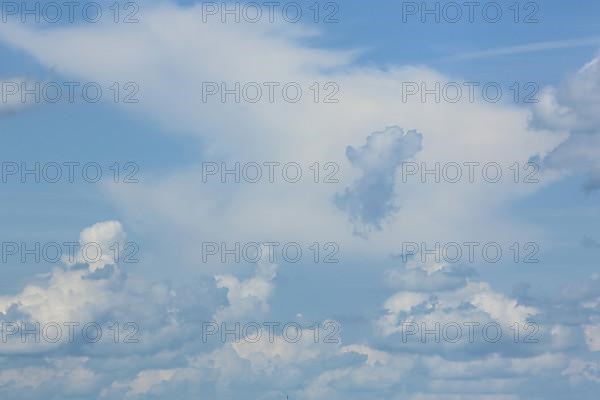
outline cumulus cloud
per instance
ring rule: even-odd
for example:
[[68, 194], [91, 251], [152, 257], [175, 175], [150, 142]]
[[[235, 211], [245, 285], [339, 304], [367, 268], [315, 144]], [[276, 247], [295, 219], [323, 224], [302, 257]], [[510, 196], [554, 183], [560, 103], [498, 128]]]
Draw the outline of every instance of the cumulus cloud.
[[[20, 292], [14, 295], [0, 297], [0, 318], [3, 323], [11, 325], [10, 330], [14, 331], [0, 345], [0, 352], [11, 353], [44, 352], [81, 340], [79, 336], [72, 335], [64, 324], [74, 323], [83, 326], [89, 323], [105, 324], [111, 315], [115, 317], [130, 314], [126, 321], [132, 321], [144, 314], [138, 311], [131, 313], [136, 304], [149, 304], [145, 298], [146, 293], [141, 293], [127, 281], [127, 277], [114, 269], [103, 275], [97, 275], [95, 272], [108, 266], [117, 264], [115, 249], [122, 248], [125, 234], [119, 221], [109, 221], [95, 224], [82, 230], [80, 234], [80, 248], [65, 256], [63, 261], [66, 266], [75, 268], [58, 267], [28, 283]], [[23, 340], [23, 326], [32, 329], [39, 323], [38, 336], [46, 325], [58, 325], [60, 328], [53, 328], [52, 335], [57, 335], [57, 340]], [[152, 301], [157, 305], [165, 301], [165, 297], [155, 296]], [[93, 244], [93, 249], [86, 256], [85, 249], [88, 244]], [[78, 263], [86, 268], [75, 267]]]
[[600, 102], [600, 57], [592, 60], [582, 67], [559, 87], [547, 87], [542, 94], [540, 101], [536, 107], [538, 123], [545, 124], [555, 129], [566, 129], [571, 131], [575, 134], [582, 134], [586, 133], [595, 134], [599, 133], [600, 117], [597, 112]]
[[387, 285], [397, 290], [410, 291], [422, 291], [426, 292], [450, 290], [459, 288], [465, 286], [469, 278], [473, 278], [476, 274], [473, 268], [460, 264], [450, 264], [446, 262], [436, 262], [430, 259], [421, 262], [413, 256], [409, 258], [406, 255], [394, 258], [407, 260], [402, 266], [386, 271], [385, 276], [385, 281]]
[[596, 361], [587, 361], [580, 359], [573, 359], [570, 363], [568, 367], [562, 372], [562, 375], [568, 376], [571, 381], [576, 385], [579, 385], [583, 382], [587, 380], [595, 383], [600, 384], [600, 362]]
[[[315, 162], [334, 161], [339, 167], [339, 185], [315, 185], [310, 179], [296, 185], [202, 185], [198, 164], [149, 178], [137, 185], [110, 186], [110, 194], [126, 219], [134, 222], [164, 247], [165, 231], [184, 239], [160, 268], [169, 271], [183, 269], [198, 259], [198, 243], [207, 240], [274, 240], [336, 241], [352, 255], [388, 259], [402, 241], [444, 237], [455, 241], [495, 235], [515, 240], [518, 235], [527, 235], [532, 229], [500, 212], [512, 201], [543, 187], [546, 180], [534, 188], [511, 184], [433, 185], [412, 184], [400, 187], [395, 171], [403, 160], [422, 162], [496, 161], [508, 166], [550, 153], [565, 139], [557, 130], [593, 130], [593, 123], [580, 123], [577, 118], [593, 118], [593, 112], [571, 109], [560, 101], [559, 90], [545, 99], [546, 118], [560, 112], [568, 126], [557, 120], [541, 129], [528, 125], [531, 112], [513, 105], [460, 102], [456, 104], [402, 102], [402, 82], [424, 81], [430, 84], [459, 80], [425, 67], [395, 66], [385, 69], [356, 66], [350, 52], [314, 48], [302, 41], [303, 26], [290, 32], [280, 26], [201, 24], [201, 5], [182, 7], [164, 4], [148, 5], [140, 25], [106, 24], [52, 27], [38, 30], [19, 25], [0, 25], [0, 38], [64, 75], [111, 84], [136, 79], [141, 89], [138, 111], [144, 120], [150, 119], [169, 132], [186, 133], [203, 143], [202, 159], [301, 162], [305, 168]], [[313, 399], [436, 398], [512, 399], [558, 393], [592, 399], [598, 388], [581, 387], [577, 377], [594, 384], [594, 340], [582, 341], [596, 334], [597, 279], [561, 292], [555, 304], [534, 303], [506, 295], [467, 268], [440, 263], [410, 264], [387, 272], [384, 278], [394, 290], [384, 302], [382, 314], [373, 316], [376, 334], [340, 344], [314, 343], [306, 326], [302, 342], [290, 344], [279, 336], [272, 342], [206, 344], [200, 339], [203, 320], [242, 320], [257, 316], [276, 318], [272, 310], [278, 266], [259, 262], [253, 276], [243, 278], [227, 270], [208, 282], [186, 282], [186, 288], [176, 288], [166, 282], [149, 284], [117, 268], [108, 268], [116, 262], [109, 256], [90, 263], [81, 258], [25, 286], [21, 292], [0, 298], [1, 319], [18, 321], [82, 319], [140, 322], [139, 346], [68, 346], [59, 356], [62, 363], [70, 352], [90, 357], [72, 364], [60, 364], [82, 383], [83, 398], [178, 398], [233, 398], [280, 399], [284, 397]], [[540, 345], [518, 346], [509, 334], [498, 345], [404, 344], [398, 336], [403, 322], [495, 322], [507, 329], [516, 322], [527, 323], [531, 318], [546, 317], [539, 334]], [[340, 88], [340, 103], [316, 104], [309, 95], [296, 104], [281, 102], [260, 104], [204, 103], [199, 92], [204, 81], [266, 81], [297, 81], [307, 87], [317, 82], [336, 82]], [[77, 383], [52, 373], [53, 360], [35, 370], [25, 355], [0, 378], [2, 393], [14, 399], [28, 391], [32, 398], [60, 398], [67, 385], [77, 391]], [[117, 221], [87, 227], [80, 235], [80, 244], [97, 242], [103, 250], [127, 237]], [[552, 311], [559, 308], [576, 316], [575, 324], [562, 323]], [[4, 353], [27, 354], [31, 347], [20, 348], [16, 340], [3, 347]], [[374, 228], [369, 237], [355, 238], [356, 224]], [[387, 125], [418, 128], [408, 133], [396, 127], [364, 136]], [[320, 273], [310, 278], [322, 283]]]
[[117, 221], [108, 221], [97, 223], [90, 227], [86, 228], [81, 232], [79, 237], [80, 251], [75, 251], [75, 256], [71, 259], [70, 255], [63, 256], [63, 262], [67, 265], [84, 264], [88, 264], [90, 271], [95, 271], [103, 268], [108, 265], [116, 265], [122, 258], [125, 251], [124, 247], [126, 236], [123, 230], [121, 223]]
[[181, 376], [182, 374], [192, 380], [192, 377], [185, 373], [189, 371], [185, 369], [157, 369], [153, 370], [144, 370], [138, 373], [133, 380], [125, 382], [116, 381], [111, 384], [110, 388], [106, 388], [101, 392], [100, 397], [103, 398], [109, 397], [117, 393], [123, 393], [126, 398], [141, 396], [146, 396], [152, 393], [153, 389], [162, 384], [173, 381], [173, 380], [182, 381]]
[[[332, 237], [351, 254], [375, 255], [392, 253], [399, 242], [408, 235], [422, 237], [436, 232], [453, 240], [463, 235], [478, 236], [489, 223], [497, 227], [494, 235], [512, 238], [532, 232], [521, 221], [497, 217], [497, 211], [519, 197], [543, 186], [501, 185], [504, 190], [490, 190], [489, 185], [406, 185], [400, 190], [392, 180], [394, 167], [404, 158], [416, 154], [417, 162], [499, 162], [507, 167], [552, 150], [563, 138], [551, 132], [528, 127], [529, 111], [511, 105], [462, 100], [456, 103], [423, 103], [416, 97], [403, 101], [403, 82], [441, 83], [464, 80], [422, 66], [362, 67], [354, 63], [356, 53], [310, 46], [302, 39], [307, 27], [278, 24], [242, 24], [202, 23], [202, 5], [183, 7], [163, 3], [146, 6], [141, 24], [94, 24], [93, 28], [83, 25], [40, 30], [12, 24], [0, 26], [1, 40], [27, 53], [62, 76], [96, 81], [110, 86], [114, 82], [127, 82], [134, 76], [141, 89], [135, 111], [159, 124], [167, 132], [186, 133], [202, 142], [202, 159], [233, 162], [297, 162], [303, 165], [304, 181], [291, 186], [280, 179], [276, 184], [227, 186], [202, 185], [199, 165], [192, 165], [143, 180], [139, 185], [113, 185], [109, 192], [128, 220], [140, 221], [140, 228], [161, 240], [166, 228], [193, 243], [174, 257], [195, 253], [195, 244], [205, 240], [230, 239], [233, 231], [242, 240], [332, 241]], [[255, 104], [215, 101], [203, 102], [202, 89], [204, 82], [273, 82], [298, 82], [306, 93], [298, 103], [261, 101]], [[339, 185], [313, 184], [309, 165], [337, 163]], [[308, 88], [316, 82], [339, 85], [339, 103], [316, 103]], [[423, 143], [416, 132], [400, 133], [399, 129], [372, 135], [364, 145], [365, 134], [380, 129], [382, 125], [407, 127], [423, 133]], [[354, 236], [358, 224], [373, 230], [368, 242]], [[165, 25], [179, 27], [177, 31], [163, 29]], [[399, 204], [393, 219], [388, 218]], [[349, 191], [336, 196], [345, 187]]]
[[539, 102], [534, 108], [534, 114], [533, 123], [550, 129], [561, 130], [569, 133], [569, 140], [564, 143], [546, 156], [543, 161], [546, 167], [565, 170], [569, 173], [582, 172], [587, 174], [587, 180], [584, 184], [585, 191], [594, 191], [600, 188], [600, 117], [598, 113], [600, 106], [600, 57], [597, 57], [582, 67], [559, 87], [549, 86], [542, 91]]
[[386, 315], [377, 322], [385, 336], [403, 332], [405, 323], [425, 324], [430, 329], [437, 324], [457, 323], [461, 325], [465, 323], [476, 322], [482, 324], [494, 322], [507, 329], [515, 324], [526, 325], [531, 317], [535, 316], [537, 312], [534, 308], [518, 304], [517, 301], [492, 290], [489, 284], [481, 282], [470, 282], [463, 287], [454, 291], [425, 293], [400, 292], [389, 298], [385, 303]]
[[228, 305], [219, 309], [215, 316], [216, 321], [238, 320], [241, 318], [247, 319], [259, 315], [263, 315], [269, 310], [269, 306], [268, 302], [274, 289], [274, 280], [276, 276], [277, 265], [267, 261], [271, 257], [264, 254], [269, 252], [266, 247], [262, 247], [263, 255], [256, 266], [256, 274], [251, 278], [241, 281], [233, 275], [219, 275], [215, 276], [216, 286], [227, 290], [227, 297]]
[[[103, 259], [98, 262], [87, 262], [84, 266], [58, 267], [33, 279], [17, 294], [0, 297], [0, 319], [6, 332], [0, 345], [0, 352], [14, 355], [55, 351], [69, 353], [75, 347], [80, 354], [112, 353], [124, 349], [110, 340], [111, 326], [116, 322], [122, 327], [126, 324], [130, 324], [129, 334], [135, 329], [136, 342], [140, 342], [139, 346], [128, 346], [128, 351], [134, 352], [169, 345], [180, 335], [190, 335], [194, 327], [182, 328], [180, 319], [181, 309], [187, 311], [187, 307], [195, 306], [195, 312], [207, 319], [210, 315], [198, 304], [198, 297], [215, 297], [216, 287], [213, 292], [197, 291], [195, 298], [188, 296], [182, 291], [180, 297], [189, 304], [180, 305], [177, 293], [164, 283], [154, 283], [130, 276], [117, 269], [99, 275], [96, 271], [115, 260]], [[96, 224], [81, 231], [81, 244], [93, 241], [107, 247], [112, 241], [126, 237], [121, 224], [116, 221]], [[82, 327], [88, 324], [95, 324], [106, 333], [96, 346], [79, 347], [84, 341]], [[23, 327], [37, 332], [38, 341], [33, 335], [25, 336]], [[71, 331], [66, 324], [77, 324]], [[55, 326], [46, 332], [45, 327]], [[46, 336], [53, 339], [47, 341]]]
[[[443, 263], [420, 262], [414, 257], [404, 268], [389, 271], [385, 274], [391, 280], [392, 286], [398, 286], [401, 290], [387, 299], [383, 305], [387, 313], [377, 321], [376, 326], [384, 337], [392, 336], [396, 340], [401, 337], [404, 344], [409, 339], [417, 342], [422, 341], [424, 328], [435, 331], [437, 326], [460, 325], [461, 329], [471, 323], [482, 325], [493, 323], [499, 325], [504, 331], [517, 324], [524, 328], [540, 312], [534, 307], [521, 304], [518, 301], [496, 291], [486, 282], [478, 281], [472, 272], [467, 274], [459, 268]], [[461, 344], [454, 344], [454, 350], [465, 351], [467, 340]], [[407, 335], [408, 331], [416, 327], [417, 331]], [[471, 345], [476, 348], [482, 343]], [[479, 337], [479, 343], [485, 340]], [[405, 271], [409, 276], [402, 276]], [[442, 331], [438, 329], [438, 337]]]
[[76, 270], [72, 271], [61, 269], [56, 269], [40, 284], [33, 283], [26, 286], [21, 293], [14, 296], [3, 296], [0, 300], [0, 312], [5, 315], [21, 314], [33, 321], [37, 321], [42, 323], [86, 320], [93, 321], [93, 317], [97, 312], [101, 313], [109, 310], [113, 303], [110, 293], [114, 283], [107, 280], [95, 280], [87, 279], [88, 275], [86, 271]]
[[396, 171], [402, 162], [412, 159], [422, 149], [422, 135], [414, 131], [406, 132], [398, 127], [390, 127], [381, 132], [375, 132], [367, 137], [367, 143], [358, 149], [348, 145], [346, 155], [352, 167], [358, 168], [362, 171], [362, 175], [351, 187], [346, 189], [344, 193], [337, 196], [336, 201], [339, 208], [346, 211], [359, 230], [371, 227], [381, 229], [381, 222], [392, 213], [397, 207], [394, 203], [394, 194], [396, 178]]

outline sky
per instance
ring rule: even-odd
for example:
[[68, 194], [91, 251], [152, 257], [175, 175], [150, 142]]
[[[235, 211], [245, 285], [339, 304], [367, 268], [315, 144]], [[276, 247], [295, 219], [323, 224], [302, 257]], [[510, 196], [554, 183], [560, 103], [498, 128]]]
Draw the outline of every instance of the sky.
[[0, 2], [0, 289], [0, 394], [6, 399], [503, 399], [596, 399], [600, 383], [600, 54], [599, 3], [594, 1], [400, 2], [383, 1], [207, 2], [170, 0], [121, 2], [99, 0], [95, 2]]

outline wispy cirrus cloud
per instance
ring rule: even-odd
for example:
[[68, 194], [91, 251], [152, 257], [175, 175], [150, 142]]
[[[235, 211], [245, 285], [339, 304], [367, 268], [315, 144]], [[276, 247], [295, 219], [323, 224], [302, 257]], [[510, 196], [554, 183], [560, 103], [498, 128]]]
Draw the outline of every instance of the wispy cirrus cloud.
[[483, 50], [456, 54], [443, 59], [449, 61], [470, 60], [490, 58], [533, 53], [547, 51], [561, 50], [566, 49], [588, 47], [592, 48], [600, 46], [600, 36], [591, 37], [551, 41], [536, 42], [510, 46], [492, 48]]

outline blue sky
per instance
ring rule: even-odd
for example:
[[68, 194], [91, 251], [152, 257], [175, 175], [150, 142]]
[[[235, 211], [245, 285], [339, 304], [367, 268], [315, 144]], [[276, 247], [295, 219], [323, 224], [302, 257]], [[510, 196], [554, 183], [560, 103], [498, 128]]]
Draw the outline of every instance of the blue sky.
[[[409, 2], [320, 2], [320, 18], [333, 11], [339, 23], [312, 22], [314, 1], [297, 1], [305, 18], [292, 24], [275, 11], [275, 23], [220, 22], [221, 2], [167, 1], [120, 3], [120, 19], [133, 9], [140, 23], [113, 23], [111, 2], [98, 1], [104, 15], [100, 22], [23, 23], [13, 14], [0, 22], [0, 150], [3, 174], [10, 167], [63, 165], [63, 178], [56, 183], [8, 173], [0, 182], [2, 262], [0, 285], [0, 394], [14, 399], [161, 399], [174, 398], [339, 399], [595, 399], [600, 386], [600, 280], [597, 269], [600, 252], [600, 91], [600, 2], [518, 2], [520, 20], [534, 10], [539, 23], [515, 23], [510, 1], [497, 2], [505, 13], [498, 23], [489, 23], [476, 11], [475, 22], [423, 22], [416, 16], [401, 17]], [[6, 93], [12, 87], [93, 82], [103, 90], [103, 100], [91, 104], [78, 91], [72, 103], [64, 96], [56, 103]], [[500, 85], [504, 94], [499, 102], [487, 102], [478, 88], [472, 102], [465, 95], [455, 102], [405, 94], [406, 89], [469, 82]], [[66, 333], [57, 341], [23, 335], [23, 327], [70, 323], [98, 324], [105, 337], [93, 344], [76, 329], [74, 341]], [[27, 248], [78, 241], [75, 259], [52, 262], [9, 251], [13, 243]], [[207, 83], [232, 89], [236, 83], [262, 86], [260, 101], [217, 95], [206, 96]], [[259, 183], [206, 174], [207, 165], [231, 168], [263, 166]], [[420, 171], [436, 166], [462, 165], [463, 180], [421, 180]], [[466, 179], [464, 163], [500, 165], [502, 180], [491, 184], [478, 168], [471, 183]], [[77, 171], [69, 183], [64, 163], [99, 165], [103, 178], [92, 184]], [[239, 325], [262, 325], [264, 335], [256, 342], [243, 333], [220, 340], [221, 330]], [[280, 329], [269, 342], [264, 322], [301, 326], [302, 338], [295, 343]], [[478, 331], [471, 342], [465, 329], [472, 323], [501, 327], [503, 338], [492, 342]], [[263, 244], [259, 262], [225, 253], [237, 245]], [[436, 245], [458, 244], [464, 255], [457, 261], [433, 251]], [[299, 102], [286, 101], [280, 88], [292, 82], [304, 92]], [[303, 177], [293, 184], [280, 168], [292, 162], [299, 166]], [[480, 252], [487, 243], [502, 249], [502, 257], [493, 262]], [[102, 258], [90, 260], [79, 251], [89, 245], [102, 249]], [[125, 342], [127, 322], [135, 324], [138, 343]], [[454, 344], [444, 335], [457, 324], [465, 331]], [[523, 103], [527, 83], [535, 83], [535, 103]], [[295, 263], [281, 249], [286, 245], [303, 250]], [[274, 101], [267, 101], [265, 82], [277, 82]], [[525, 183], [527, 162], [535, 162], [534, 183]], [[220, 331], [203, 341], [208, 324], [216, 324]], [[122, 102], [132, 86], [137, 86], [133, 103]], [[478, 242], [473, 261], [466, 256], [470, 242]], [[266, 178], [268, 164], [276, 165], [272, 183]], [[119, 85], [119, 102], [113, 102], [114, 82]], [[417, 166], [420, 172], [405, 177], [402, 172]], [[515, 82], [520, 89], [519, 102], [512, 97]], [[513, 182], [515, 162], [520, 172], [518, 183]], [[279, 242], [271, 254], [264, 243]], [[421, 245], [406, 255], [407, 244]], [[209, 255], [212, 243], [223, 247]], [[115, 322], [121, 335], [113, 341]], [[217, 13], [202, 14], [216, 4]]]

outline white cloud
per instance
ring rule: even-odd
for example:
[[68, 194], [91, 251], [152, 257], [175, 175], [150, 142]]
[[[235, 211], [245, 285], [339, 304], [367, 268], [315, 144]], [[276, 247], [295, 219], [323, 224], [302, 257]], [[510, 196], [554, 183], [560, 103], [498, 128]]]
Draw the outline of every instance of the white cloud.
[[[505, 182], [492, 186], [485, 184], [442, 185], [403, 184], [397, 177], [384, 183], [394, 190], [380, 230], [367, 238], [356, 238], [345, 213], [335, 208], [335, 194], [361, 179], [343, 152], [374, 141], [372, 133], [391, 125], [422, 131], [422, 149], [407, 152], [418, 162], [497, 161], [505, 167], [550, 153], [566, 137], [552, 132], [570, 126], [549, 126], [547, 131], [529, 127], [530, 111], [509, 104], [402, 102], [402, 82], [443, 82], [459, 80], [424, 67], [391, 67], [387, 69], [355, 66], [348, 52], [312, 48], [299, 39], [304, 28], [289, 33], [279, 26], [199, 24], [199, 6], [181, 7], [162, 5], [145, 9], [144, 23], [135, 26], [109, 25], [54, 27], [42, 32], [8, 24], [0, 26], [1, 39], [33, 55], [42, 64], [66, 76], [110, 83], [135, 79], [140, 86], [140, 117], [153, 119], [168, 131], [190, 134], [204, 143], [202, 159], [299, 162], [306, 168], [316, 162], [338, 162], [340, 185], [287, 184], [230, 186], [217, 183], [202, 185], [197, 165], [146, 179], [137, 186], [110, 186], [111, 194], [128, 219], [141, 221], [140, 229], [153, 233], [161, 244], [167, 231], [186, 239], [173, 253], [198, 261], [198, 243], [207, 240], [289, 240], [309, 242], [337, 240], [351, 255], [382, 257], [398, 253], [402, 240], [473, 240], [529, 239], [536, 230], [506, 216], [503, 208], [554, 179], [554, 175], [541, 175], [543, 183], [532, 188]], [[406, 271], [389, 271], [397, 291], [384, 304], [386, 314], [375, 322], [383, 334], [344, 346], [311, 342], [309, 333], [296, 345], [277, 337], [274, 343], [229, 343], [207, 349], [198, 342], [198, 322], [205, 318], [229, 320], [268, 314], [275, 290], [276, 265], [259, 262], [254, 276], [244, 279], [228, 272], [215, 276], [215, 287], [227, 290], [225, 306], [209, 295], [208, 312], [198, 313], [199, 305], [162, 283], [149, 287], [117, 272], [109, 278], [99, 279], [94, 275], [115, 261], [110, 257], [88, 264], [88, 269], [56, 270], [40, 283], [29, 283], [19, 294], [0, 298], [0, 311], [42, 321], [91, 320], [108, 316], [119, 318], [131, 316], [143, 323], [140, 347], [109, 348], [120, 357], [104, 360], [106, 347], [96, 347], [97, 369], [104, 372], [102, 396], [185, 398], [172, 395], [189, 387], [212, 398], [230, 398], [241, 393], [251, 398], [281, 398], [280, 391], [292, 389], [298, 398], [358, 399], [389, 398], [455, 398], [500, 399], [517, 398], [513, 391], [554, 379], [567, 367], [563, 354], [546, 352], [554, 343], [543, 343], [537, 348], [454, 346], [413, 347], [393, 342], [401, 321], [435, 322], [498, 321], [505, 328], [539, 314], [539, 307], [521, 303], [497, 291], [470, 273], [441, 263], [408, 266]], [[336, 82], [340, 87], [339, 104], [315, 104], [307, 97], [297, 104], [205, 104], [198, 93], [204, 80], [224, 81], [296, 81], [307, 87], [316, 82]], [[126, 238], [119, 222], [107, 222], [83, 230], [80, 243], [98, 242], [104, 250]], [[407, 157], [368, 149], [352, 158], [368, 172], [393, 173], [399, 159]], [[56, 377], [46, 370], [31, 369], [32, 381], [19, 380], [28, 370], [8, 370], [1, 383], [27, 389]], [[544, 101], [547, 116], [559, 110], [570, 124], [578, 124], [571, 108], [549, 95]], [[567, 346], [574, 331], [554, 323], [549, 334]], [[594, 376], [594, 363], [570, 367], [568, 376]], [[84, 383], [94, 382], [95, 374], [87, 364], [73, 376]], [[167, 268], [188, 267], [174, 256]]]
[[269, 310], [269, 306], [268, 302], [274, 289], [274, 285], [273, 281], [276, 277], [277, 265], [267, 262], [270, 257], [268, 248], [262, 247], [263, 256], [256, 266], [256, 275], [246, 280], [241, 281], [236, 277], [232, 275], [219, 275], [215, 276], [216, 284], [217, 288], [223, 288], [227, 289], [227, 295], [228, 305], [218, 310], [215, 316], [216, 321], [240, 320], [240, 318], [247, 319], [257, 315], [263, 315]]
[[[146, 179], [138, 185], [113, 185], [111, 192], [128, 219], [142, 221], [144, 231], [161, 238], [165, 228], [197, 243], [207, 239], [217, 241], [235, 232], [240, 240], [253, 241], [258, 239], [315, 242], [337, 241], [350, 254], [393, 254], [403, 240], [431, 239], [432, 232], [448, 240], [471, 239], [485, 234], [484, 226], [496, 226], [493, 240], [532, 236], [536, 229], [501, 215], [503, 207], [515, 199], [543, 186], [504, 184], [431, 185], [395, 183], [389, 207], [397, 210], [368, 241], [353, 237], [353, 226], [342, 211], [336, 209], [333, 199], [344, 187], [350, 187], [361, 173], [352, 167], [344, 155], [346, 147], [359, 148], [370, 134], [393, 124], [406, 130], [417, 129], [423, 136], [423, 149], [418, 154], [416, 162], [499, 162], [507, 168], [516, 162], [525, 163], [535, 155], [548, 153], [564, 139], [547, 131], [538, 131], [528, 127], [529, 111], [507, 103], [489, 104], [480, 99], [471, 105], [466, 98], [455, 104], [402, 100], [403, 83], [462, 81], [424, 67], [391, 67], [387, 69], [354, 66], [351, 53], [308, 46], [298, 37], [299, 26], [291, 33], [283, 25], [201, 24], [201, 7], [146, 6], [142, 23], [63, 27], [38, 31], [9, 24], [0, 27], [3, 40], [35, 56], [41, 63], [68, 77], [99, 81], [108, 84], [135, 79], [140, 87], [140, 102], [135, 111], [157, 121], [167, 131], [187, 133], [203, 140], [203, 160], [300, 162], [308, 179], [299, 184], [245, 185], [234, 188], [223, 185], [202, 185], [198, 165], [159, 177]], [[315, 83], [335, 82], [340, 88], [338, 104], [314, 103], [309, 88], [301, 101], [293, 105], [282, 101], [248, 104], [203, 102], [200, 92], [205, 81], [228, 82], [297, 82], [306, 89]], [[336, 162], [339, 166], [339, 185], [311, 184], [308, 167], [316, 162]], [[194, 254], [193, 247], [179, 253]]]
[[543, 161], [547, 167], [562, 170], [568, 173], [587, 173], [588, 177], [585, 189], [589, 191], [598, 189], [600, 185], [600, 118], [597, 110], [600, 108], [600, 58], [596, 57], [585, 65], [558, 87], [550, 86], [543, 90], [540, 97], [540, 101], [535, 107], [534, 121], [536, 125], [567, 132], [570, 136], [569, 140], [564, 143], [548, 155]]
[[18, 390], [38, 389], [42, 385], [59, 385], [63, 391], [63, 395], [79, 395], [87, 393], [96, 388], [99, 381], [99, 376], [92, 370], [88, 364], [89, 358], [84, 358], [69, 357], [65, 358], [49, 358], [43, 361], [44, 366], [40, 366], [17, 368], [8, 368], [0, 370], [0, 387], [4, 387], [9, 384]]
[[600, 363], [596, 361], [587, 361], [580, 359], [573, 359], [568, 366], [563, 372], [562, 375], [568, 376], [573, 385], [580, 385], [584, 381], [592, 381], [590, 382], [600, 383]]
[[55, 269], [48, 277], [47, 281], [40, 284], [29, 284], [18, 294], [14, 296], [5, 296], [0, 298], [0, 312], [6, 314], [10, 312], [12, 307], [15, 307], [33, 321], [43, 323], [55, 322], [59, 323], [71, 321], [93, 321], [96, 314], [109, 310], [114, 304], [114, 298], [110, 295], [112, 282], [104, 280], [93, 280], [87, 279], [87, 271]]
[[417, 152], [421, 150], [422, 135], [414, 131], [406, 132], [398, 127], [389, 127], [385, 131], [372, 133], [367, 139], [367, 143], [358, 149], [349, 145], [346, 150], [346, 156], [353, 167], [358, 168], [362, 171], [362, 175], [352, 186], [336, 196], [336, 203], [340, 209], [347, 211], [358, 232], [363, 233], [373, 228], [381, 229], [381, 222], [396, 210], [393, 202], [396, 178], [396, 172], [402, 162], [413, 159]]
[[63, 256], [63, 262], [67, 265], [71, 266], [77, 264], [88, 264], [90, 271], [95, 271], [99, 269], [103, 269], [106, 265], [117, 265], [118, 261], [123, 259], [125, 253], [124, 247], [126, 236], [123, 230], [121, 223], [117, 221], [107, 221], [105, 222], [97, 223], [90, 227], [84, 229], [80, 234], [79, 242], [80, 248], [75, 251], [75, 256], [72, 260], [70, 255]]

